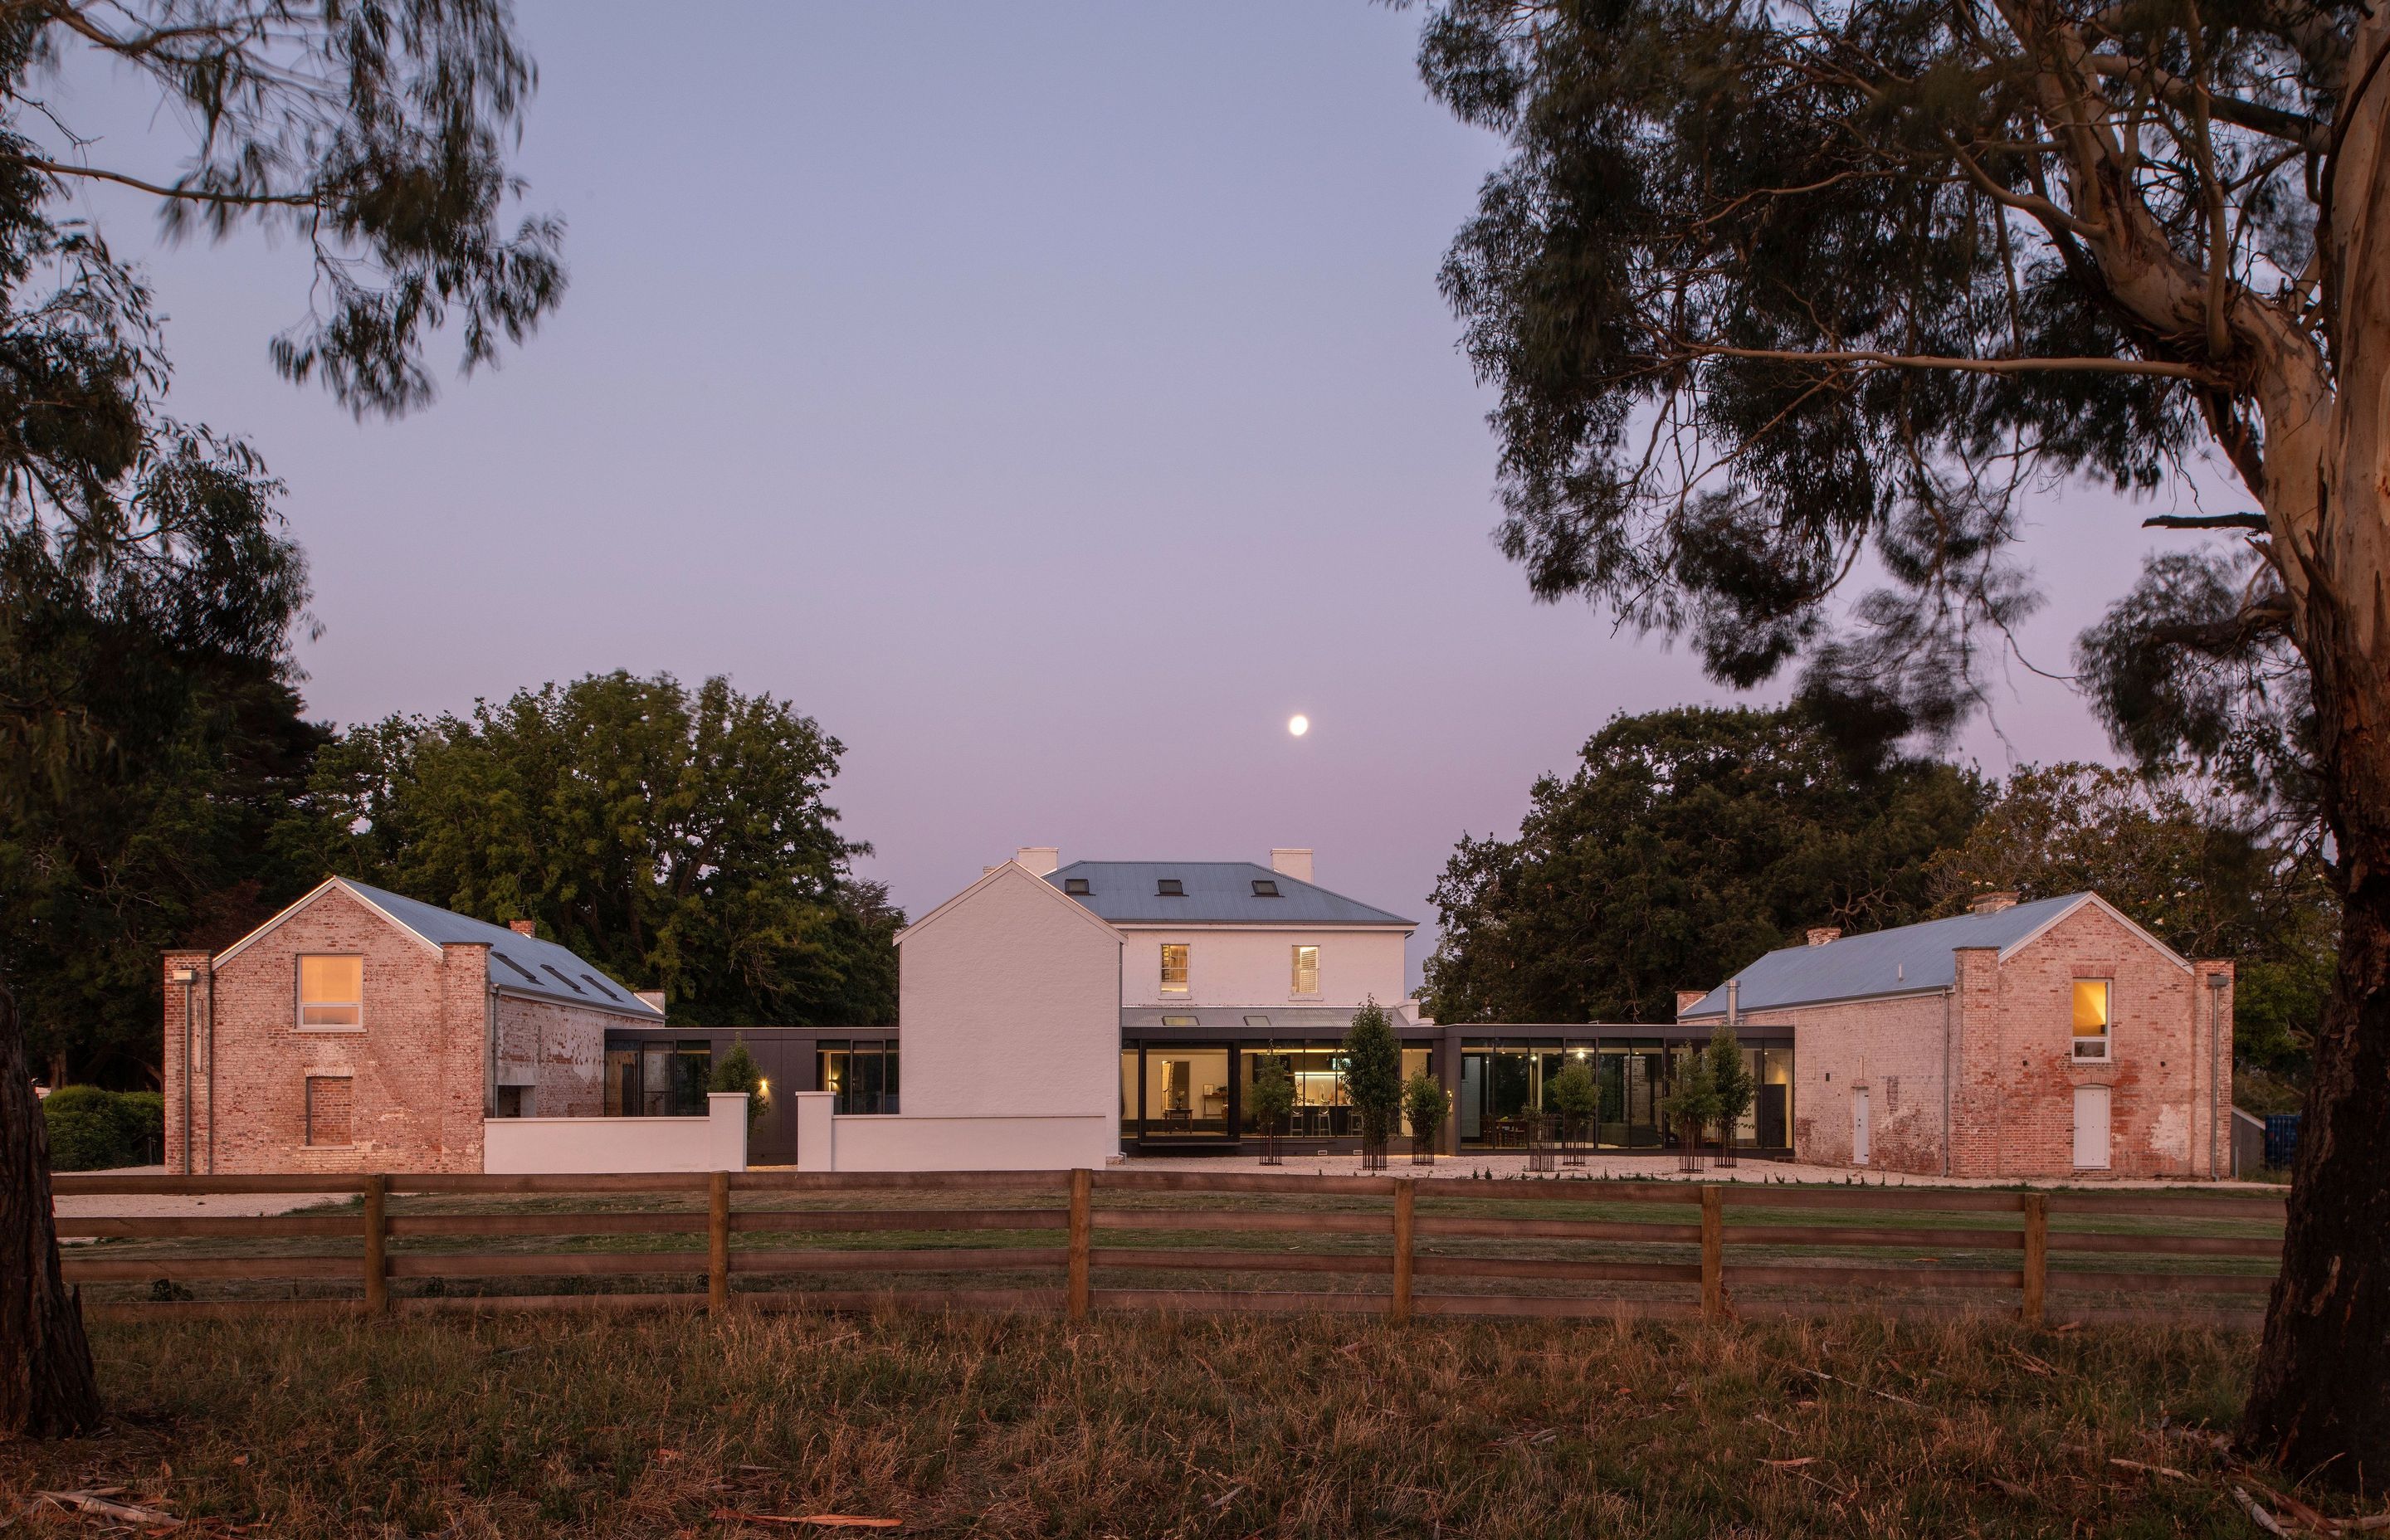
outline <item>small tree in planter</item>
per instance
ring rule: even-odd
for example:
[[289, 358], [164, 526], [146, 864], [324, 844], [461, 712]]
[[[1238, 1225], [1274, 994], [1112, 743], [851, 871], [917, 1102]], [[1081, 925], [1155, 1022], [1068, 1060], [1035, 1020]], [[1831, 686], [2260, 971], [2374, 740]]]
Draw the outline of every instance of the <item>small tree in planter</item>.
[[1720, 1162], [1729, 1166], [1737, 1164], [1734, 1143], [1736, 1127], [1755, 1098], [1756, 1085], [1741, 1044], [1730, 1026], [1721, 1021], [1713, 1033], [1706, 1054], [1715, 1096], [1721, 1144]]
[[1294, 1105], [1294, 1088], [1283, 1060], [1275, 1054], [1264, 1054], [1255, 1072], [1248, 1101], [1266, 1139], [1263, 1164], [1275, 1165], [1282, 1163], [1279, 1145], [1279, 1136]]
[[735, 1038], [732, 1047], [712, 1068], [707, 1087], [713, 1092], [744, 1092], [747, 1096], [747, 1122], [751, 1130], [764, 1110], [764, 1078], [742, 1037]]
[[1441, 1084], [1424, 1069], [1405, 1082], [1403, 1110], [1410, 1124], [1414, 1164], [1433, 1164], [1435, 1143], [1448, 1108], [1448, 1098]]
[[1688, 1056], [1685, 1070], [1661, 1106], [1679, 1131], [1682, 1169], [1700, 1170], [1699, 1140], [1703, 1128], [1717, 1116], [1718, 1097], [1706, 1052], [1697, 1052]]
[[1545, 1104], [1561, 1117], [1564, 1162], [1573, 1165], [1584, 1164], [1582, 1144], [1587, 1124], [1600, 1110], [1600, 1091], [1590, 1066], [1582, 1059], [1574, 1059], [1545, 1087]]
[[1403, 1094], [1400, 1045], [1388, 1014], [1371, 996], [1355, 1015], [1343, 1045], [1347, 1096], [1359, 1118], [1364, 1170], [1383, 1170], [1387, 1142], [1400, 1112]]

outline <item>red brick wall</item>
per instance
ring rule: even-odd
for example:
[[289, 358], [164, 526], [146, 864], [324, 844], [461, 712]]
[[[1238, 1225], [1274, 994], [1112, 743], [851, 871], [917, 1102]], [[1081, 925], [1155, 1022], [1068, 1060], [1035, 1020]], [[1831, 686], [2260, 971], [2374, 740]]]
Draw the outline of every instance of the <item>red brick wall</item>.
[[[2209, 962], [2187, 971], [2104, 910], [2088, 904], [2001, 963], [1989, 952], [1960, 953], [1964, 1069], [1954, 1174], [1985, 1176], [2075, 1175], [2075, 1089], [2101, 1085], [2110, 1090], [2110, 1165], [2085, 1176], [2218, 1175], [2210, 1160], [2211, 1067], [2230, 1062], [2230, 988], [2221, 995], [2220, 1054], [2212, 1058], [2207, 975], [2230, 973], [2230, 964]], [[2111, 1057], [2108, 1062], [2081, 1062], [2073, 1058], [2071, 995], [2077, 978], [2111, 982]], [[2223, 1117], [2229, 1121], [2229, 1075], [2220, 1089]]]
[[1850, 1164], [1854, 1159], [1854, 1093], [1865, 1087], [1870, 1100], [1870, 1168], [1934, 1175], [1942, 1173], [1943, 1078], [1947, 999], [1938, 994], [1751, 1013], [1751, 1027], [1790, 1021], [1794, 1034], [1793, 1150], [1797, 1160], [1824, 1164]]
[[525, 1115], [542, 1117], [603, 1115], [604, 1033], [610, 1016], [595, 1010], [502, 995], [498, 1003], [498, 1083], [532, 1088]]
[[[240, 954], [212, 968], [204, 954], [171, 954], [164, 960], [169, 1165], [182, 1170], [182, 997], [171, 976], [177, 967], [195, 966], [201, 972], [192, 1079], [192, 1168], [199, 1172], [368, 1171], [477, 1171], [481, 1168], [489, 1021], [487, 947], [476, 944], [429, 945], [338, 889], [326, 891]], [[500, 1006], [512, 1038], [540, 1046], [535, 1110], [568, 1114], [598, 1111], [604, 1017], [594, 1011], [508, 999]], [[297, 957], [309, 953], [355, 954], [365, 958], [360, 1030], [300, 1030], [296, 1023]], [[308, 1147], [305, 1095], [309, 1076], [349, 1079], [354, 1142], [346, 1147]], [[210, 1002], [214, 1020], [212, 1086], [207, 1052]]]

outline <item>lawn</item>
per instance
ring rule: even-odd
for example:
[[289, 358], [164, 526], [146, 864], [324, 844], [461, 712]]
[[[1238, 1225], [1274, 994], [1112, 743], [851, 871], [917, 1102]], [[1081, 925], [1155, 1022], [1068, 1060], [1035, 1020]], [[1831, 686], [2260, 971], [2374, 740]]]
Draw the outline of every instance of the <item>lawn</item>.
[[[1911, 1325], [1866, 1316], [1699, 1328], [1655, 1325], [1421, 1322], [1399, 1329], [1368, 1318], [1102, 1315], [1077, 1327], [1049, 1316], [667, 1315], [105, 1323], [94, 1337], [116, 1424], [93, 1441], [0, 1446], [0, 1528], [42, 1489], [117, 1487], [200, 1521], [184, 1530], [340, 1537], [838, 1534], [719, 1515], [839, 1513], [899, 1519], [909, 1534], [1154, 1536], [2254, 1534], [2229, 1484], [2252, 1481], [2224, 1452], [2255, 1347], [2249, 1337], [2160, 1328], [2046, 1332], [1991, 1323]], [[29, 1533], [85, 1533], [90, 1521], [35, 1507]]]

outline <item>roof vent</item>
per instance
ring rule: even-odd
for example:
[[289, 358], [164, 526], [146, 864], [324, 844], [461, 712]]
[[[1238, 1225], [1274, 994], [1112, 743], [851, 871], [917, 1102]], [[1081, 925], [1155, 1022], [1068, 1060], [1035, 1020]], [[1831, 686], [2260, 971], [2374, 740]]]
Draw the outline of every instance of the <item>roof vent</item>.
[[1163, 878], [1157, 880], [1157, 896], [1167, 896], [1181, 897], [1185, 896], [1182, 879]]
[[1066, 894], [1076, 895], [1087, 895], [1090, 892], [1089, 880], [1085, 878], [1065, 878], [1063, 890]]
[[1811, 928], [1806, 931], [1807, 944], [1812, 947], [1822, 946], [1840, 939], [1843, 933], [1841, 928]]
[[508, 927], [513, 932], [523, 936], [535, 939], [536, 933], [535, 920], [525, 918], [519, 918], [508, 921]]
[[1978, 894], [1970, 903], [1970, 912], [1976, 914], [1991, 914], [2015, 906], [2020, 897], [2018, 891], [1995, 891]]
[[1256, 879], [1252, 881], [1252, 891], [1255, 897], [1281, 897], [1277, 882], [1269, 879]]

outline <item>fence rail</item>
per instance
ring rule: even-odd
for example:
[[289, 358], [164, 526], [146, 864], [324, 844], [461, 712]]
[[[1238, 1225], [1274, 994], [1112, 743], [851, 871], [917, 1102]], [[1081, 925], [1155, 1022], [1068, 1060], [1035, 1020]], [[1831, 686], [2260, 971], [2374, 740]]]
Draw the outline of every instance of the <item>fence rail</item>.
[[[94, 1312], [392, 1311], [929, 1307], [1035, 1310], [1333, 1311], [1492, 1316], [1754, 1317], [1864, 1306], [1911, 1315], [2009, 1314], [2037, 1324], [2056, 1318], [2255, 1324], [2281, 1251], [2280, 1196], [1566, 1180], [1503, 1181], [1109, 1170], [1040, 1173], [734, 1174], [546, 1176], [450, 1174], [184, 1177], [58, 1174], [57, 1197], [288, 1195], [362, 1200], [354, 1211], [244, 1216], [60, 1215], [64, 1266], [68, 1281], [96, 1286]], [[508, 1280], [566, 1280], [564, 1292], [512, 1292]], [[233, 1289], [226, 1298], [193, 1298], [192, 1283]]]

